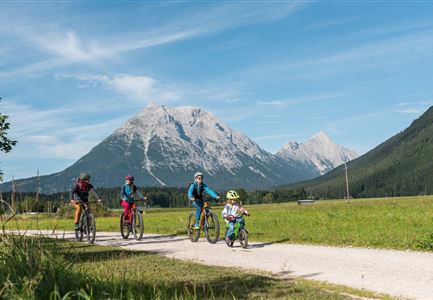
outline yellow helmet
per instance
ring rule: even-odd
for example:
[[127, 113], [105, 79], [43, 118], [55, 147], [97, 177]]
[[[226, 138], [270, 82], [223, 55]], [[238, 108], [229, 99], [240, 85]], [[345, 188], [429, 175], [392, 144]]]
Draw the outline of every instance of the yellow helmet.
[[226, 197], [228, 199], [238, 199], [240, 198], [238, 193], [236, 191], [232, 190], [231, 190], [227, 192]]

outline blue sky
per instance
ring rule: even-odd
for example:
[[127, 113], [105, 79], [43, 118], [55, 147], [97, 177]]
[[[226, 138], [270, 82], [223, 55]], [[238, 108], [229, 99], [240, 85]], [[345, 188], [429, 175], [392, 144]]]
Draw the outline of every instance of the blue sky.
[[60, 171], [70, 165], [151, 102], [173, 106], [198, 106], [213, 113], [234, 129], [245, 133], [265, 149], [274, 153], [290, 140], [302, 142], [318, 131], [326, 131], [335, 142], [364, 153], [405, 128], [433, 104], [433, 2], [429, 1], [200, 1], [75, 1], [1, 1], [0, 6], [0, 93], [0, 111], [10, 116], [11, 128], [9, 137], [20, 141], [11, 153], [0, 155], [0, 166], [7, 180], [35, 175], [37, 167], [42, 175]]

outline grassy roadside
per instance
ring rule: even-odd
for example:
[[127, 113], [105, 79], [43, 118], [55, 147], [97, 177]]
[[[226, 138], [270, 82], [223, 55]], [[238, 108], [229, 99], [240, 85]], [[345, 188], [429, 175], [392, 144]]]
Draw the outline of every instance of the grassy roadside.
[[389, 298], [368, 292], [304, 280], [282, 279], [273, 278], [262, 274], [245, 273], [237, 269], [207, 266], [170, 259], [154, 254], [124, 250], [113, 247], [103, 247], [49, 239], [2, 235], [0, 239], [0, 298], [11, 299], [169, 299], [353, 299], [353, 295], [364, 297], [387, 299]]
[[[286, 242], [308, 244], [322, 244], [326, 245], [370, 247], [396, 249], [427, 250], [433, 250], [433, 196], [375, 199], [363, 199], [347, 201], [319, 201], [310, 206], [299, 206], [294, 203], [287, 203], [263, 205], [246, 205], [252, 215], [246, 219], [246, 225], [250, 233], [250, 239], [255, 241], [270, 242]], [[192, 208], [180, 209], [149, 210], [145, 212], [145, 232], [151, 233], [174, 234], [186, 234], [185, 226], [187, 216]], [[59, 229], [72, 230], [72, 217], [67, 219], [42, 216], [26, 216], [21, 218], [19, 222], [11, 222], [8, 228], [33, 229]], [[118, 231], [119, 223], [118, 217], [102, 217], [97, 219], [97, 228], [101, 231]], [[214, 211], [220, 216], [221, 207], [215, 207]]]

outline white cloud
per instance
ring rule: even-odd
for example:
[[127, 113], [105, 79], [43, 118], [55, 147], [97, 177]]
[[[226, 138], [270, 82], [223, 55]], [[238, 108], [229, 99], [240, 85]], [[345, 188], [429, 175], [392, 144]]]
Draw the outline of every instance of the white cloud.
[[[18, 104], [10, 101], [0, 102], [1, 111], [10, 117], [8, 121], [11, 123], [9, 134], [10, 138], [19, 141], [13, 152], [9, 155], [10, 159], [14, 157], [54, 158], [77, 159], [88, 152], [90, 149], [110, 134], [132, 115], [120, 115], [102, 122], [98, 122], [83, 124], [75, 118], [83, 117], [83, 114], [94, 114], [93, 110], [79, 110], [83, 107], [83, 103], [79, 103], [75, 106], [65, 107], [51, 110], [37, 109], [29, 105]], [[110, 107], [115, 110], [117, 106], [107, 105], [105, 107]], [[101, 105], [95, 105], [95, 109], [100, 109]], [[81, 111], [79, 116], [75, 115], [77, 111]]]
[[283, 101], [277, 100], [273, 100], [275, 101], [259, 101], [255, 103], [259, 105], [271, 106], [275, 106], [279, 107], [283, 106]]
[[281, 100], [265, 101], [257, 101], [256, 104], [280, 108], [284, 108], [286, 107], [305, 104], [310, 103], [319, 102], [327, 100], [335, 99], [344, 96], [344, 94], [342, 93], [321, 93], [323, 94], [313, 95], [308, 95]]
[[115, 90], [120, 93], [127, 96], [132, 101], [143, 104], [153, 102], [166, 103], [178, 99], [180, 92], [169, 87], [165, 87], [160, 84], [153, 78], [146, 76], [141, 76], [126, 74], [94, 74], [80, 75], [62, 74], [56, 76], [60, 78], [71, 78], [79, 80], [81, 82], [79, 87], [83, 88], [101, 85], [109, 89]]
[[433, 31], [427, 29], [426, 31], [412, 32], [394, 37], [383, 38], [373, 41], [364, 41], [360, 44], [349, 49], [345, 49], [336, 51], [332, 54], [324, 55], [309, 59], [284, 62], [279, 59], [277, 63], [273, 62], [261, 65], [256, 65], [247, 70], [243, 71], [243, 76], [247, 76], [253, 79], [258, 73], [262, 78], [264, 73], [268, 79], [277, 78], [281, 78], [281, 72], [287, 80], [302, 80], [329, 77], [333, 75], [348, 72], [352, 73], [357, 70], [362, 70], [378, 68], [394, 64], [400, 64], [404, 61], [433, 55]]
[[[9, 21], [14, 26], [9, 26], [7, 31], [0, 29], [0, 34], [7, 35], [12, 35], [26, 43], [26, 47], [34, 47], [52, 56], [38, 62], [28, 63], [0, 73], [0, 77], [17, 75], [45, 71], [49, 69], [80, 62], [98, 64], [104, 59], [108, 58], [112, 59], [125, 52], [171, 43], [195, 37], [202, 36], [248, 25], [278, 21], [297, 11], [310, 2], [307, 1], [301, 3], [296, 1], [285, 3], [268, 3], [249, 6], [239, 3], [220, 4], [208, 7], [188, 11], [175, 19], [180, 21], [172, 21], [165, 24], [134, 31], [94, 36], [80, 33], [75, 28], [61, 28], [62, 19], [57, 20], [58, 24], [37, 22], [30, 24], [28, 20], [20, 25], [19, 20], [15, 19]], [[80, 28], [80, 24], [76, 24], [76, 28]], [[7, 19], [3, 21], [9, 23]]]
[[36, 35], [31, 38], [40, 48], [53, 54], [57, 57], [60, 57], [71, 62], [80, 61], [87, 61], [91, 62], [110, 55], [109, 51], [105, 50], [97, 45], [95, 42], [91, 42], [85, 43], [80, 39], [75, 31], [69, 31], [65, 32], [52, 32], [45, 35]]
[[411, 114], [420, 115], [426, 111], [432, 104], [433, 106], [433, 101], [427, 101], [423, 100], [425, 101], [411, 102], [405, 102], [399, 103], [395, 105], [394, 112], [395, 112], [403, 114]]

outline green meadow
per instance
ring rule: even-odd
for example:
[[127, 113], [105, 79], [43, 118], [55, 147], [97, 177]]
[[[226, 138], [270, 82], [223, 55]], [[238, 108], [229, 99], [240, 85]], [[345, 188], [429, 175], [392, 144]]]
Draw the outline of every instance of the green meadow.
[[[367, 199], [335, 200], [317, 201], [313, 204], [300, 206], [295, 203], [288, 203], [253, 205], [245, 205], [252, 215], [246, 218], [246, 227], [250, 233], [249, 237], [251, 241], [282, 243], [293, 243], [369, 247], [397, 249], [428, 250], [433, 250], [433, 196], [412, 197]], [[182, 209], [146, 209], [144, 215], [146, 233], [174, 234], [187, 234], [185, 229], [187, 217], [192, 208]], [[72, 229], [72, 216], [66, 217], [60, 217], [44, 215], [28, 215], [19, 217], [18, 221], [9, 222], [6, 228], [33, 229]], [[118, 231], [120, 211], [114, 211], [111, 217], [97, 217], [97, 230], [102, 231]], [[222, 206], [214, 206], [213, 210], [220, 216]], [[220, 224], [224, 224], [220, 217]]]

